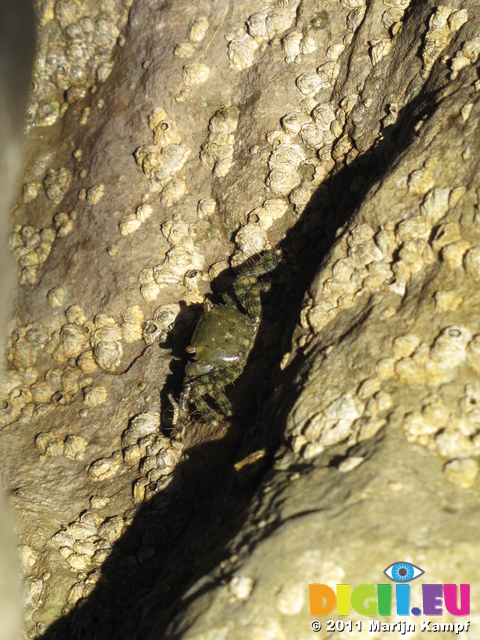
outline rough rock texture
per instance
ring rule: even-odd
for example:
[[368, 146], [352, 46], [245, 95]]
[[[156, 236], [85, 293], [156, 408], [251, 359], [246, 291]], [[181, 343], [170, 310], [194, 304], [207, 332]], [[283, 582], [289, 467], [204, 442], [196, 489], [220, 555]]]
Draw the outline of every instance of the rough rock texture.
[[[103, 1], [87, 6], [61, 0], [45, 10], [41, 53], [53, 68], [40, 79], [30, 111], [34, 120], [66, 90], [64, 101], [31, 132], [23, 193], [16, 207], [10, 243], [19, 268], [15, 315], [9, 327], [0, 437], [2, 470], [11, 490], [25, 572], [25, 629], [30, 638], [310, 638], [308, 583], [378, 583], [393, 560], [410, 560], [424, 569], [429, 582], [471, 583], [472, 627], [479, 621], [478, 458], [480, 451], [480, 334], [477, 124], [480, 107], [477, 59], [480, 54], [478, 2], [385, 0], [281, 0], [274, 2], [133, 3], [126, 26], [127, 5]], [[182, 438], [170, 439], [172, 413], [168, 395], [179, 396], [187, 346], [203, 296], [228, 285], [227, 266], [271, 247], [282, 248], [284, 258], [264, 299], [264, 321], [246, 371], [230, 394], [236, 418], [213, 425], [192, 422]], [[72, 40], [85, 74], [68, 73], [65, 88], [47, 51], [54, 41], [59, 66]]]

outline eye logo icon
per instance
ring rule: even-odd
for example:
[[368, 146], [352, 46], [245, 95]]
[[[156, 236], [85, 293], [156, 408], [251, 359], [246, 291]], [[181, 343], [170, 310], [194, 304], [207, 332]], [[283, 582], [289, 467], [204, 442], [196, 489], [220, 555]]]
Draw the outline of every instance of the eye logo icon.
[[412, 581], [425, 573], [420, 567], [408, 562], [395, 562], [390, 565], [384, 570], [384, 574], [390, 579], [399, 583], [404, 583]]

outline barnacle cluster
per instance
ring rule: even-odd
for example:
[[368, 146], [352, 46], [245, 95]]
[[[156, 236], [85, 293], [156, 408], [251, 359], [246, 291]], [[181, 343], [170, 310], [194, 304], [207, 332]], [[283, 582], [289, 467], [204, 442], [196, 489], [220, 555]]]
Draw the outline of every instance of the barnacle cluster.
[[57, 170], [49, 169], [43, 182], [43, 183], [46, 196], [56, 204], [58, 204], [64, 197], [72, 181], [73, 175], [72, 171], [63, 167]]
[[191, 152], [191, 150], [179, 144], [169, 144], [162, 147], [155, 145], [149, 145], [140, 147], [136, 150], [135, 155], [136, 161], [141, 167], [146, 176], [151, 182], [150, 186], [152, 191], [161, 191], [168, 183], [178, 171], [182, 168]]
[[120, 451], [114, 451], [111, 455], [97, 460], [91, 463], [88, 468], [88, 476], [94, 481], [100, 482], [116, 476], [123, 463], [122, 456]]
[[39, 281], [41, 265], [45, 262], [51, 252], [52, 246], [57, 234], [54, 228], [48, 228], [40, 230], [34, 228], [30, 226], [15, 225], [13, 230], [9, 237], [9, 247], [17, 261], [21, 270], [19, 282], [23, 285], [27, 284], [34, 285]]
[[133, 496], [136, 503], [149, 499], [156, 493], [166, 488], [172, 479], [172, 474], [180, 458], [181, 452], [179, 444], [162, 435], [159, 431], [160, 427], [160, 414], [153, 412], [149, 412], [135, 416], [131, 421], [129, 426], [122, 436], [122, 450], [125, 463], [136, 463], [141, 476], [133, 483]]
[[[350, 445], [373, 434], [386, 424], [386, 416], [380, 412], [390, 409], [392, 384], [430, 389], [420, 409], [407, 413], [403, 424], [407, 439], [437, 452], [446, 459], [445, 475], [460, 486], [472, 486], [478, 471], [477, 455], [480, 444], [480, 425], [477, 406], [478, 384], [466, 383], [464, 397], [456, 407], [445, 389], [461, 377], [463, 369], [480, 370], [479, 339], [466, 325], [447, 325], [438, 332], [431, 342], [424, 342], [413, 332], [393, 339], [392, 354], [377, 361], [376, 376], [364, 380], [356, 390], [344, 390], [332, 403], [333, 389], [324, 391], [329, 403], [314, 417], [310, 416], [303, 421], [303, 411], [301, 403], [293, 414], [292, 447], [307, 457], [316, 456], [328, 445], [342, 441]], [[358, 238], [350, 245], [348, 235], [343, 257], [333, 261], [331, 275], [318, 290], [323, 293], [321, 302], [313, 307], [307, 302], [300, 320], [318, 331], [337, 313], [331, 302], [338, 296], [337, 309], [353, 304], [355, 292], [366, 291], [373, 284], [377, 290], [382, 281], [403, 296], [404, 286], [399, 288], [399, 278], [410, 279], [427, 260], [431, 262], [436, 253], [447, 270], [465, 269], [466, 274], [477, 279], [475, 255], [480, 251], [461, 238], [461, 226], [454, 222], [443, 222], [432, 237], [430, 229], [446, 212], [451, 203], [465, 191], [459, 187], [460, 193], [447, 189], [436, 202], [439, 208], [427, 209], [431, 217], [411, 218], [375, 234], [372, 228], [364, 224], [351, 230]], [[458, 308], [463, 299], [456, 291], [435, 292], [435, 304], [439, 311], [447, 313]], [[396, 251], [397, 260], [381, 269], [384, 256]], [[363, 279], [355, 265], [358, 260], [364, 264]], [[336, 276], [345, 284], [341, 287], [335, 285]], [[389, 394], [383, 388], [384, 381], [388, 381]], [[364, 243], [358, 242], [359, 232], [363, 234]], [[354, 253], [349, 252], [349, 246], [356, 249]], [[432, 204], [432, 196], [426, 201]]]
[[[19, 224], [15, 225], [9, 237], [9, 247], [21, 268], [19, 281], [21, 285], [36, 285], [40, 279], [40, 268], [50, 255], [55, 239], [65, 237], [73, 231], [77, 213], [74, 209], [68, 212], [61, 211], [54, 214], [51, 226], [41, 229], [36, 229], [30, 225], [23, 226]], [[73, 178], [73, 172], [69, 169], [63, 167], [57, 170], [49, 168], [43, 181], [43, 185], [46, 197], [56, 205], [61, 202], [69, 189]], [[26, 182], [24, 186], [24, 202], [28, 202], [37, 196], [41, 183]], [[34, 185], [33, 191], [29, 188]]]
[[121, 38], [120, 34], [127, 21], [131, 0], [105, 0], [99, 3], [83, 3], [76, 0], [62, 0], [50, 1], [42, 0], [36, 4], [40, 24], [43, 28], [41, 34], [34, 72], [34, 90], [30, 116], [33, 123], [37, 126], [51, 126], [65, 110], [68, 105], [84, 97], [88, 89], [106, 80], [113, 66], [111, 59], [114, 48]]
[[332, 87], [340, 69], [339, 63], [335, 60], [329, 60], [329, 61], [321, 65], [314, 71], [303, 72], [296, 80], [296, 85], [299, 91], [304, 97], [308, 97], [312, 96], [323, 89], [328, 89]]
[[[397, 223], [392, 222], [377, 230], [365, 223], [351, 226], [347, 236], [343, 238], [332, 253], [330, 267], [324, 270], [319, 285], [319, 296], [307, 302], [301, 316], [302, 327], [310, 326], [317, 332], [342, 310], [351, 307], [359, 294], [375, 290], [384, 285], [396, 293], [403, 294], [410, 279], [438, 257], [448, 268], [464, 268], [472, 277], [476, 278], [476, 247], [471, 247], [469, 242], [461, 237], [461, 230], [459, 224], [447, 223], [438, 225], [436, 232], [432, 237], [431, 230], [459, 200], [465, 192], [464, 186], [453, 189], [445, 187], [435, 187], [427, 191], [416, 215], [409, 214]], [[415, 194], [424, 188], [420, 183], [420, 178], [415, 177]], [[429, 187], [431, 178], [427, 176], [425, 189]], [[413, 189], [409, 180], [407, 184]]]
[[295, 410], [293, 416], [294, 427], [291, 432], [293, 450], [299, 452], [306, 459], [310, 459], [320, 454], [325, 448], [345, 441], [350, 446], [373, 437], [387, 423], [386, 416], [388, 410], [392, 404], [392, 397], [383, 391], [372, 388], [367, 389], [359, 396], [354, 390], [341, 394], [336, 397], [333, 388], [328, 388], [324, 408], [312, 416], [299, 405]]
[[[352, 160], [357, 153], [344, 129], [346, 117], [352, 110], [359, 96], [347, 96], [336, 111], [328, 98], [340, 68], [338, 59], [345, 47], [343, 42], [334, 42], [326, 49], [326, 61], [314, 71], [306, 71], [297, 77], [296, 84], [302, 98], [300, 107], [286, 114], [281, 120], [282, 130], [270, 131], [265, 138], [272, 148], [268, 163], [269, 173], [266, 180], [266, 185], [273, 195], [287, 197], [297, 214], [302, 213], [314, 194], [321, 200], [326, 195], [322, 183], [333, 167], [335, 160], [341, 160], [345, 156]], [[281, 37], [287, 62], [298, 62], [301, 55], [315, 51], [315, 34], [325, 28], [328, 16], [322, 14], [313, 17], [300, 11], [297, 16], [292, 16], [298, 7], [296, 2], [283, 2], [252, 15], [247, 22], [246, 32], [227, 36], [229, 57], [234, 67], [240, 70], [253, 64], [255, 51], [273, 38]], [[248, 256], [270, 248], [267, 231], [273, 220], [282, 217], [288, 209], [288, 203], [277, 197], [264, 202], [265, 211], [260, 216], [258, 210], [250, 214], [247, 222], [235, 234], [236, 251], [232, 259], [232, 265], [238, 265]], [[277, 213], [273, 219], [266, 213], [269, 206]], [[354, 9], [364, 8], [364, 3], [355, 3]], [[213, 168], [215, 159], [211, 157], [208, 167]], [[291, 28], [292, 20], [296, 20], [296, 28]]]
[[[110, 499], [92, 495], [90, 502], [90, 508], [86, 509], [74, 520], [51, 536], [54, 549], [52, 553], [59, 553], [68, 568], [68, 575], [64, 578], [70, 584], [63, 613], [67, 613], [81, 598], [86, 598], [94, 589], [101, 575], [100, 567], [112, 551], [112, 546], [121, 535], [128, 521], [120, 515], [101, 516], [100, 511], [105, 509]], [[45, 601], [48, 582], [51, 574], [47, 572], [41, 573], [39, 566], [40, 555], [30, 546], [24, 545], [20, 548], [23, 569], [31, 575], [26, 582], [24, 590], [24, 601], [26, 608], [26, 620], [31, 619], [32, 615]], [[69, 446], [65, 440], [65, 450]]]
[[272, 145], [273, 149], [269, 159], [268, 164], [270, 171], [266, 183], [273, 193], [283, 195], [287, 195], [296, 187], [301, 183], [302, 179], [299, 171], [301, 163], [306, 159], [307, 155], [303, 145], [292, 141], [288, 135], [278, 131], [267, 134], [267, 142]]
[[[190, 23], [187, 30], [189, 41], [176, 44], [173, 50], [174, 55], [181, 59], [187, 59], [200, 52], [200, 45], [203, 41], [209, 28], [209, 20], [204, 16], [199, 16]], [[188, 99], [192, 94], [192, 88], [196, 86], [204, 83], [209, 79], [210, 73], [210, 67], [203, 62], [197, 60], [185, 64], [182, 69], [182, 80], [185, 87], [174, 96], [177, 103], [181, 103]]]
[[73, 210], [68, 213], [62, 212], [55, 214], [53, 221], [53, 225], [56, 231], [56, 237], [64, 237], [68, 235], [73, 231], [75, 221], [77, 215], [75, 210]]
[[[85, 572], [91, 572], [102, 564], [111, 552], [112, 545], [121, 535], [125, 526], [124, 519], [120, 516], [113, 516], [103, 519], [93, 508], [85, 511], [74, 521], [53, 535], [51, 539], [57, 547], [60, 554], [66, 561], [72, 573]], [[85, 597], [88, 589], [84, 589], [80, 597]], [[71, 597], [68, 602], [72, 602]]]
[[[261, 207], [258, 207], [248, 214], [248, 222], [239, 229], [235, 235], [235, 241], [236, 249], [231, 259], [231, 266], [236, 267], [245, 261], [248, 257], [262, 252], [271, 248], [270, 242], [268, 237], [267, 230], [273, 225], [275, 221], [283, 217], [289, 208], [288, 204], [284, 199], [278, 198], [272, 198], [264, 202]], [[226, 267], [222, 266], [221, 271]]]
[[57, 438], [53, 432], [43, 432], [36, 435], [35, 440], [35, 446], [40, 450], [39, 460], [44, 463], [48, 457], [64, 456], [70, 459], [79, 461], [83, 460], [87, 443], [85, 439], [79, 436], [69, 435], [62, 440]]
[[209, 127], [209, 133], [207, 141], [202, 147], [200, 155], [201, 160], [213, 173], [214, 177], [224, 177], [229, 171], [233, 162], [233, 155], [235, 139], [235, 132], [237, 128], [240, 115], [240, 111], [236, 106], [230, 105], [226, 105], [214, 114], [210, 120]]
[[195, 224], [183, 222], [177, 213], [172, 218], [161, 226], [162, 233], [171, 246], [164, 258], [163, 262], [152, 268], [144, 268], [139, 272], [140, 292], [147, 301], [156, 300], [161, 288], [174, 284], [179, 284], [183, 282], [186, 274], [191, 270], [195, 271], [203, 268], [204, 258], [195, 245], [194, 240], [197, 232]]
[[[382, 388], [386, 380], [391, 391], [393, 380], [402, 385], [425, 386], [440, 389], [458, 375], [457, 368], [465, 364], [479, 370], [479, 336], [473, 336], [467, 327], [450, 326], [441, 330], [431, 344], [422, 343], [415, 334], [408, 334], [395, 339], [392, 346], [392, 355], [379, 360], [377, 364], [377, 375], [364, 380], [356, 390], [346, 391], [335, 397], [334, 387], [325, 390], [325, 407], [313, 416], [300, 402], [292, 414], [292, 448], [307, 458], [318, 455], [328, 446], [344, 441], [350, 446], [373, 435], [387, 423], [387, 413], [392, 405], [392, 396]], [[478, 383], [466, 384], [465, 394], [457, 407], [448, 409], [440, 392], [429, 395], [420, 410], [407, 413], [404, 422], [404, 428], [407, 439], [436, 451], [449, 461], [477, 456], [480, 445], [480, 415], [477, 405], [479, 393]]]
[[[466, 383], [464, 396], [457, 407], [446, 389], [463, 375], [466, 370], [478, 370], [478, 336], [471, 327], [446, 321], [430, 341], [421, 340], [413, 331], [393, 340], [391, 355], [378, 359], [375, 375], [365, 379], [355, 388], [342, 387], [330, 370], [330, 378], [323, 380], [317, 379], [314, 386], [324, 388], [325, 405], [313, 415], [305, 409], [307, 389], [292, 414], [290, 429], [293, 450], [308, 458], [316, 456], [328, 446], [342, 442], [349, 446], [370, 437], [387, 424], [396, 389], [402, 389], [410, 385], [427, 391], [418, 409], [407, 412], [403, 423], [407, 440], [429, 448], [447, 460], [444, 469], [447, 478], [461, 487], [473, 486], [479, 468], [477, 460], [480, 440], [476, 407], [478, 391], [475, 384]], [[332, 250], [301, 313], [301, 326], [316, 335], [344, 310], [359, 304], [358, 296], [376, 291], [391, 292], [391, 306], [384, 309], [384, 317], [395, 315], [408, 285], [430, 265], [436, 263], [451, 277], [461, 272], [477, 281], [480, 277], [480, 249], [469, 236], [465, 237], [463, 227], [454, 215], [455, 207], [467, 191], [463, 184], [453, 188], [439, 182], [439, 163], [436, 155], [430, 154], [429, 158], [398, 181], [396, 186], [404, 189], [409, 203], [403, 212], [397, 211], [396, 216], [378, 227], [358, 220], [352, 222]], [[463, 300], [461, 292], [447, 288], [433, 292], [433, 301], [438, 312], [449, 314], [461, 307]], [[283, 130], [290, 135], [299, 134], [312, 123], [303, 109], [282, 119]], [[323, 113], [325, 124], [342, 121], [327, 104]], [[459, 28], [465, 15], [455, 16], [448, 22], [451, 9], [444, 21], [448, 28]], [[473, 107], [469, 102], [458, 114], [465, 123]], [[331, 366], [326, 352], [321, 368]], [[357, 102], [357, 113], [365, 106]], [[330, 131], [337, 137], [338, 131]]]
[[203, 41], [209, 28], [209, 20], [204, 16], [199, 16], [192, 21], [189, 25], [187, 32], [190, 42], [183, 42], [176, 45], [173, 52], [178, 58], [189, 58], [198, 50], [196, 45]]
[[[424, 65], [422, 72], [422, 77], [427, 78], [436, 60], [461, 27], [468, 19], [468, 12], [464, 9], [456, 10], [453, 8], [442, 5], [436, 7], [429, 20], [429, 27], [424, 39], [424, 44], [422, 52], [422, 57]], [[453, 69], [454, 72], [459, 70]]]
[[[444, 470], [447, 477], [453, 482], [463, 487], [472, 487], [478, 473], [479, 467], [477, 459], [480, 451], [480, 416], [478, 408], [479, 395], [480, 391], [478, 383], [473, 382], [465, 385], [464, 394], [456, 406], [439, 394], [433, 394], [427, 397], [419, 410], [408, 413], [404, 420], [404, 429], [407, 440], [418, 444], [436, 452], [446, 460]], [[478, 358], [477, 353], [479, 339], [477, 335], [468, 346], [466, 360], [472, 363], [472, 355], [478, 370]], [[461, 331], [459, 327], [449, 328], [449, 332]]]
[[94, 204], [98, 203], [104, 194], [105, 185], [101, 182], [100, 184], [94, 185], [88, 188], [85, 193], [86, 199], [89, 203]]
[[[92, 321], [88, 320], [80, 305], [71, 305], [65, 311], [66, 323], [51, 332], [37, 323], [15, 328], [8, 338], [6, 355], [11, 368], [4, 374], [1, 385], [0, 426], [8, 424], [19, 418], [27, 422], [53, 411], [56, 404], [70, 402], [81, 389], [85, 407], [92, 408], [106, 401], [107, 389], [101, 384], [95, 384], [90, 376], [97, 368], [113, 373], [120, 363], [123, 352], [122, 342], [130, 343], [143, 338], [144, 313], [138, 306], [127, 307], [121, 313], [119, 322], [105, 314], [97, 314]], [[39, 447], [44, 455], [60, 455], [60, 450], [52, 439], [42, 437], [39, 441]], [[47, 355], [54, 361], [54, 368], [48, 369], [42, 378], [36, 366], [39, 356], [44, 361]], [[47, 296], [51, 306], [61, 306], [64, 293], [57, 289], [50, 290]], [[69, 445], [75, 446], [73, 439]]]
[[[182, 145], [175, 123], [167, 114], [163, 108], [158, 108], [149, 116], [148, 123], [153, 135], [153, 144], [142, 146], [135, 151], [135, 159], [150, 182], [149, 186], [151, 191], [162, 191], [166, 188], [183, 166], [191, 153], [191, 149]], [[184, 194], [185, 188], [182, 193], [168, 196], [173, 202]]]
[[455, 54], [451, 61], [451, 67], [452, 71], [451, 76], [452, 80], [456, 78], [460, 70], [469, 65], [477, 63], [480, 53], [480, 37], [478, 36], [466, 40], [463, 45], [460, 51]]
[[[226, 38], [228, 42], [227, 53], [232, 66], [239, 71], [246, 69], [254, 63], [256, 51], [271, 41], [285, 36], [295, 21], [299, 0], [292, 0], [288, 2], [277, 2], [271, 7], [259, 11], [251, 15], [246, 22], [246, 28], [235, 34], [227, 34]], [[288, 37], [283, 46], [287, 59], [296, 58], [302, 53], [310, 53], [315, 50], [315, 46], [308, 34], [299, 33], [298, 41], [296, 35]]]
[[[52, 574], [48, 571], [36, 572], [36, 574], [32, 575], [25, 581], [22, 597], [22, 602], [24, 610], [24, 616], [25, 620], [30, 620], [35, 612], [43, 603], [45, 599], [45, 591]], [[24, 553], [28, 548], [27, 552], [33, 561], [32, 553], [36, 553], [31, 548], [24, 545]]]
[[[283, 131], [272, 131], [267, 136], [267, 140], [272, 146], [272, 151], [268, 163], [270, 171], [266, 183], [270, 190], [275, 194], [287, 196], [297, 212], [301, 213], [310, 199], [318, 189], [333, 165], [332, 160], [322, 160], [325, 154], [330, 152], [334, 137], [331, 133], [329, 125], [323, 126], [321, 109], [322, 105], [318, 105], [319, 108], [315, 110], [315, 120], [300, 111], [291, 112], [282, 118]], [[309, 155], [313, 149], [317, 150], [319, 158]]]
[[94, 323], [94, 327], [91, 333], [90, 343], [93, 350], [93, 357], [98, 366], [104, 370], [112, 372], [118, 367], [123, 354], [123, 350], [121, 342], [123, 337], [122, 330], [113, 318], [102, 313], [95, 316]]
[[281, 41], [282, 49], [285, 55], [285, 61], [288, 63], [300, 63], [304, 55], [310, 54], [316, 51], [316, 44], [315, 40], [309, 32], [304, 29], [297, 26], [297, 27], [288, 33]]

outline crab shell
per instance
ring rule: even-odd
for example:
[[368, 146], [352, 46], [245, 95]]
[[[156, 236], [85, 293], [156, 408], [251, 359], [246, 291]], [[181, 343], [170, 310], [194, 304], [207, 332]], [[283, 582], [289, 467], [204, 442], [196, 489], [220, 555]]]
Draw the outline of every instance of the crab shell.
[[231, 365], [245, 364], [254, 343], [258, 326], [258, 319], [253, 319], [232, 306], [228, 305], [214, 306], [208, 301], [204, 308], [204, 312], [199, 320], [193, 335], [191, 344], [186, 350], [190, 353], [195, 354], [195, 360], [186, 364], [185, 373], [188, 378], [194, 378], [213, 371], [231, 367]]

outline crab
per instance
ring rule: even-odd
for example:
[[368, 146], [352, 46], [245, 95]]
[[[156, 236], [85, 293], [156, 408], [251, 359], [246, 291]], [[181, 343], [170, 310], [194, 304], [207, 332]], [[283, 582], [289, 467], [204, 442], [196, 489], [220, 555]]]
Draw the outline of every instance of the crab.
[[192, 336], [191, 344], [185, 350], [194, 356], [193, 361], [188, 362], [185, 368], [185, 377], [179, 403], [174, 403], [175, 409], [174, 426], [178, 432], [182, 431], [189, 415], [189, 402], [193, 403], [206, 421], [216, 422], [217, 415], [204, 398], [208, 394], [213, 397], [221, 412], [229, 418], [232, 414], [232, 406], [223, 389], [238, 378], [243, 371], [256, 339], [262, 316], [262, 307], [260, 293], [270, 290], [270, 283], [256, 280], [261, 276], [274, 270], [281, 261], [281, 250], [263, 252], [258, 258], [249, 260], [239, 268], [233, 286], [236, 300], [226, 294], [222, 296], [224, 304], [213, 305], [209, 300], [204, 303], [204, 309]]

